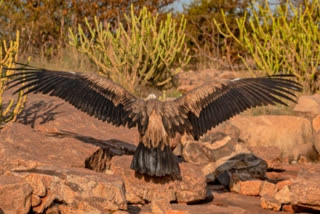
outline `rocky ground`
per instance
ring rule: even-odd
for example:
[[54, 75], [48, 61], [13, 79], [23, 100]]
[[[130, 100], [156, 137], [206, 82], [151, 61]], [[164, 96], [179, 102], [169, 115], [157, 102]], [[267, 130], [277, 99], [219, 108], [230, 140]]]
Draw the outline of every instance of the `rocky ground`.
[[[92, 118], [60, 100], [56, 98], [40, 95], [29, 95], [26, 107], [16, 122], [8, 125], [0, 131], [0, 213], [139, 213], [243, 213], [320, 212], [320, 164], [319, 160], [320, 144], [320, 95], [301, 96], [292, 115], [238, 116], [212, 130], [198, 142], [186, 136], [179, 136], [174, 140], [178, 143], [174, 152], [181, 158], [181, 178], [152, 178], [135, 174], [129, 166], [138, 141], [137, 130], [115, 127]], [[191, 82], [185, 82], [186, 91], [193, 87]], [[231, 77], [232, 73], [224, 74]]]

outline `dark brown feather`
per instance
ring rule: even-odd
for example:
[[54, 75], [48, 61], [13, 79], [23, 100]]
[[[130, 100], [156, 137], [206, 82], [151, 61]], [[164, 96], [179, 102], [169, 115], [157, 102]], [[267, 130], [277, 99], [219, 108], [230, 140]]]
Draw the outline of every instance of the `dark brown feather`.
[[[130, 128], [138, 125], [142, 122], [141, 127], [146, 128], [147, 124], [145, 124], [147, 120], [141, 117], [146, 116], [146, 115], [142, 113], [144, 103], [117, 84], [103, 77], [93, 74], [84, 74], [72, 72], [56, 71], [28, 67], [26, 68], [15, 68], [16, 72], [13, 74], [6, 77], [14, 79], [8, 83], [11, 88], [24, 83], [26, 84], [14, 92], [16, 93], [22, 90], [26, 90], [25, 94], [32, 93], [40, 93], [58, 97], [68, 102], [77, 108], [92, 116], [104, 121], [106, 120], [116, 126], [120, 125], [125, 126], [130, 125]], [[134, 115], [140, 115], [137, 117]]]
[[278, 104], [287, 105], [283, 100], [294, 101], [295, 94], [291, 91], [301, 91], [301, 85], [289, 79], [285, 79], [290, 75], [277, 75], [277, 76], [254, 78], [249, 78], [233, 80], [220, 80], [212, 81], [197, 88], [176, 99], [174, 102], [179, 106], [185, 106], [187, 110], [188, 120], [192, 123], [192, 128], [186, 128], [186, 132], [192, 135], [196, 139], [197, 139], [209, 130], [222, 122], [243, 111], [249, 108], [271, 104], [272, 105]]

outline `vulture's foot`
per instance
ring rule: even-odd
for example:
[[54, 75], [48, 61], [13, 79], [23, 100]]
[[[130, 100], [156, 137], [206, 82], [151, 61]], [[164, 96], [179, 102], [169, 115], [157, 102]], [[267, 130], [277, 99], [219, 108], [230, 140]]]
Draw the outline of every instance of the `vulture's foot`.
[[149, 148], [145, 147], [143, 143], [139, 143], [134, 155], [131, 165], [131, 169], [133, 169], [137, 172], [141, 174], [146, 174], [152, 176], [157, 176], [159, 177], [169, 175], [180, 175], [180, 170], [177, 157], [174, 155], [170, 147], [166, 145], [162, 151], [160, 147], [153, 148]]

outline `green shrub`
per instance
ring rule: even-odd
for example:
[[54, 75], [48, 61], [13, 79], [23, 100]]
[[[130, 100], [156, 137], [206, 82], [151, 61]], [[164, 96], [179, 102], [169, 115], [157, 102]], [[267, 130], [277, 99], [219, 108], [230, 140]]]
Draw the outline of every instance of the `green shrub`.
[[[237, 55], [239, 53], [244, 51], [243, 47], [237, 43], [231, 38], [225, 37], [219, 32], [212, 20], [214, 19], [221, 23], [222, 20], [221, 9], [225, 12], [226, 16], [225, 18], [229, 28], [233, 34], [238, 35], [238, 27], [234, 20], [243, 16], [246, 10], [248, 10], [251, 0], [247, 1], [231, 0], [194, 0], [185, 8], [184, 13], [187, 20], [187, 23], [185, 31], [187, 36], [186, 41], [190, 50], [190, 55], [192, 55], [192, 65], [195, 65], [199, 68], [207, 67], [224, 68], [234, 69], [234, 65], [241, 61]], [[225, 30], [223, 25], [221, 28]]]
[[92, 29], [86, 18], [86, 29], [79, 26], [76, 34], [69, 29], [70, 44], [75, 47], [81, 52], [85, 53], [89, 58], [98, 68], [101, 73], [107, 76], [111, 79], [127, 88], [130, 92], [134, 92], [135, 88], [139, 84], [143, 84], [152, 85], [161, 89], [172, 86], [174, 77], [189, 60], [188, 51], [184, 44], [185, 38], [184, 30], [186, 22], [184, 18], [180, 21], [179, 26], [169, 13], [165, 20], [158, 22], [158, 15], [150, 13], [145, 7], [141, 10], [139, 16], [134, 15], [134, 9], [132, 6], [130, 17], [125, 16], [126, 24], [118, 23], [118, 28], [111, 28], [110, 23], [101, 24], [95, 17], [95, 25]]
[[[5, 70], [1, 71], [0, 82], [0, 130], [7, 123], [15, 120], [18, 114], [22, 111], [24, 104], [26, 100], [26, 96], [22, 96], [22, 92], [18, 93], [17, 98], [16, 100], [13, 99], [9, 101], [9, 103], [5, 106], [4, 107], [3, 96], [4, 91], [6, 88], [6, 84], [8, 80], [7, 78], [3, 78], [4, 76], [9, 75], [14, 72], [12, 71], [3, 71]], [[10, 68], [14, 66], [13, 62], [17, 60], [19, 44], [19, 32], [17, 32], [16, 37], [16, 41], [12, 41], [8, 44], [4, 40], [0, 45], [0, 69], [2, 70], [3, 65], [4, 66]]]
[[[240, 36], [236, 36], [226, 27], [226, 31], [222, 32], [220, 25], [215, 21], [221, 32], [226, 36], [231, 37], [245, 48], [251, 55], [258, 69], [262, 70], [264, 74], [276, 74], [281, 73], [294, 74], [298, 80], [305, 86], [305, 90], [309, 92], [315, 92], [320, 89], [320, 32], [319, 28], [320, 22], [320, 1], [306, 1], [298, 6], [296, 6], [289, 1], [282, 5], [271, 10], [267, 1], [262, 5], [256, 5], [251, 8], [252, 14], [249, 20], [249, 25], [246, 24], [247, 14], [242, 17], [235, 20], [240, 29]], [[225, 14], [222, 10], [222, 14], [225, 18]], [[223, 25], [227, 26], [225, 20]], [[244, 60], [245, 64], [248, 61]]]

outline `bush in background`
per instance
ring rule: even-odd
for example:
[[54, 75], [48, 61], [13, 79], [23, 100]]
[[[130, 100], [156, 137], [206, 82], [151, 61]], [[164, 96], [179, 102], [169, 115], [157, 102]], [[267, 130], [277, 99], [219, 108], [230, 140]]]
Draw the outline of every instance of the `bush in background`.
[[8, 80], [7, 78], [3, 78], [4, 76], [9, 75], [13, 73], [13, 71], [6, 71], [2, 70], [3, 65], [4, 66], [10, 68], [14, 66], [13, 62], [17, 60], [19, 44], [19, 32], [17, 32], [16, 35], [16, 40], [14, 41], [10, 41], [8, 45], [5, 40], [0, 44], [0, 67], [1, 71], [0, 82], [0, 130], [7, 123], [15, 120], [18, 114], [22, 111], [24, 104], [26, 100], [26, 96], [21, 95], [24, 92], [19, 92], [17, 96], [16, 100], [13, 99], [9, 101], [9, 103], [5, 105], [3, 101], [3, 94], [6, 87], [6, 84]]
[[[224, 19], [223, 25], [225, 30], [221, 29], [221, 25], [216, 20], [215, 22], [221, 33], [228, 37], [233, 38], [237, 43], [242, 45], [250, 54], [254, 61], [258, 69], [262, 71], [264, 75], [269, 75], [283, 73], [290, 74], [294, 74], [298, 80], [303, 84], [306, 91], [314, 93], [320, 89], [320, 32], [319, 28], [320, 24], [320, 1], [306, 1], [302, 4], [294, 5], [289, 1], [271, 10], [267, 0], [264, 5], [257, 4], [251, 8], [252, 14], [249, 20], [249, 25], [246, 24], [248, 14], [246, 14], [242, 17], [235, 20], [240, 31], [239, 35], [235, 35], [229, 27], [226, 17], [226, 12], [222, 12]], [[243, 63], [248, 63], [245, 59]]]
[[115, 29], [111, 27], [110, 23], [104, 25], [95, 18], [95, 24], [92, 28], [87, 19], [85, 28], [79, 26], [76, 32], [69, 29], [70, 44], [75, 47], [81, 52], [85, 53], [89, 58], [98, 68], [100, 72], [116, 82], [127, 88], [130, 92], [134, 92], [138, 84], [151, 85], [161, 89], [172, 86], [174, 78], [183, 66], [187, 64], [190, 58], [188, 55], [188, 50], [184, 44], [185, 38], [184, 30], [186, 22], [183, 17], [179, 24], [168, 14], [165, 20], [161, 20], [158, 24], [158, 14], [151, 13], [147, 8], [143, 8], [137, 17], [135, 14], [133, 5], [129, 16], [125, 16], [126, 24], [119, 23], [119, 26]]
[[[224, 68], [233, 69], [233, 67], [236, 63], [241, 61], [238, 57], [238, 53], [244, 54], [245, 49], [231, 38], [225, 36], [219, 32], [213, 21], [214, 18], [219, 23], [223, 22], [223, 17], [221, 13], [222, 9], [225, 13], [225, 20], [231, 32], [238, 37], [239, 33], [239, 27], [234, 20], [243, 16], [248, 9], [251, 2], [250, 0], [241, 1], [235, 0], [195, 0], [187, 6], [183, 12], [187, 20], [186, 32], [187, 36], [186, 41], [191, 51], [192, 59], [193, 64], [203, 68], [215, 66], [217, 68]], [[220, 27], [225, 31], [224, 26]]]
[[[76, 29], [79, 24], [84, 24], [84, 17], [92, 18], [88, 21], [93, 21], [93, 17], [96, 16], [101, 20], [110, 23], [114, 26], [117, 26], [117, 23], [124, 21], [124, 14], [130, 14], [130, 6], [132, 1], [114, 0], [95, 0], [97, 1], [85, 0], [78, 1], [72, 0], [7, 0], [2, 2], [0, 13], [0, 42], [4, 39], [9, 40], [14, 40], [16, 31], [20, 31], [20, 48], [19, 53], [20, 57], [24, 55], [36, 57], [41, 57], [48, 60], [53, 57], [58, 57], [63, 61], [63, 51], [67, 51], [64, 48], [68, 42], [67, 33], [69, 27]], [[161, 10], [175, 0], [140, 0], [135, 2], [135, 12], [137, 15], [144, 6], [153, 11], [163, 11]]]

